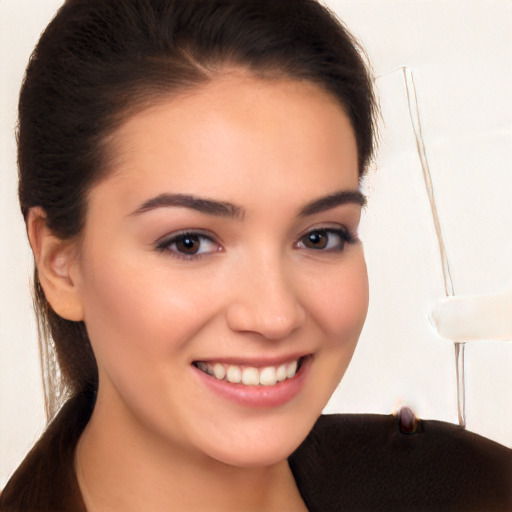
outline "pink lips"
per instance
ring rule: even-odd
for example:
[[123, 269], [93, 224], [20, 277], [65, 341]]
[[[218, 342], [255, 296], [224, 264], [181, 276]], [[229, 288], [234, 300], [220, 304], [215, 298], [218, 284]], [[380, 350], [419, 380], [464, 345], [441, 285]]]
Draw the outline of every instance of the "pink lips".
[[277, 407], [285, 404], [290, 401], [299, 393], [303, 386], [311, 364], [312, 357], [305, 357], [299, 369], [294, 377], [270, 386], [261, 386], [263, 385], [250, 386], [232, 383], [225, 380], [219, 380], [213, 377], [193, 366], [191, 367], [198, 377], [207, 388], [224, 398], [246, 407], [267, 408]]

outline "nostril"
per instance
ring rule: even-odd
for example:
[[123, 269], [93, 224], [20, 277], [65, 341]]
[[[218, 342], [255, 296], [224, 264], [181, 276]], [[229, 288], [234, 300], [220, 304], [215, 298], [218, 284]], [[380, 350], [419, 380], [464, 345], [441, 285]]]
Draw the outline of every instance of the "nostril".
[[418, 421], [412, 409], [407, 406], [403, 406], [398, 410], [396, 417], [396, 421], [399, 431], [403, 434], [409, 435], [417, 432], [418, 428]]

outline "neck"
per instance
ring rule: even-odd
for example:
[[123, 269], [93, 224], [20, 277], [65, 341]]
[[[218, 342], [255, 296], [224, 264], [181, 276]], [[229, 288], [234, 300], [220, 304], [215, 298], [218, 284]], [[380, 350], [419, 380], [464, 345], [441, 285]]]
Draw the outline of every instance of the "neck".
[[277, 512], [306, 510], [286, 460], [264, 467], [241, 468], [229, 465], [192, 450], [173, 445], [149, 433], [143, 426], [137, 425], [109, 406], [107, 415], [100, 401], [96, 406], [92, 416], [78, 443], [75, 459], [77, 478], [88, 512], [98, 512], [120, 510], [127, 512], [146, 510], [154, 512], [173, 510], [238, 512], [247, 511]]

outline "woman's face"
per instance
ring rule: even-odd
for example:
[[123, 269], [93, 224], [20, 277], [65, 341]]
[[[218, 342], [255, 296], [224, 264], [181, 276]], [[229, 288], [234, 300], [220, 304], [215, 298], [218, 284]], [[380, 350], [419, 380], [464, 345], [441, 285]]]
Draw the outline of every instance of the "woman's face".
[[110, 175], [91, 190], [86, 224], [73, 277], [84, 312], [84, 318], [99, 367], [100, 382], [95, 421], [150, 440], [166, 450], [178, 450], [243, 467], [271, 464], [285, 459], [304, 440], [347, 368], [365, 319], [368, 296], [365, 260], [357, 234], [362, 199], [359, 193], [356, 142], [348, 118], [334, 100], [316, 86], [306, 82], [256, 79], [246, 74], [234, 72], [191, 93], [159, 103], [129, 119], [113, 136], [114, 158]]

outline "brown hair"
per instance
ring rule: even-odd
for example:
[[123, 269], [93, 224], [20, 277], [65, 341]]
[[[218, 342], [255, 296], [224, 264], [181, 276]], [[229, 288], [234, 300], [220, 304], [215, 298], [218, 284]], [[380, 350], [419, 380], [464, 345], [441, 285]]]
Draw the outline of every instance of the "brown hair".
[[[360, 174], [364, 173], [373, 152], [375, 107], [371, 77], [358, 44], [331, 12], [314, 0], [67, 0], [44, 32], [30, 60], [20, 95], [18, 134], [19, 194], [22, 212], [26, 219], [30, 208], [38, 206], [44, 210], [48, 227], [60, 238], [70, 239], [79, 235], [85, 222], [87, 191], [107, 172], [109, 152], [108, 136], [131, 115], [156, 100], [208, 82], [223, 73], [229, 67], [240, 67], [262, 78], [284, 77], [314, 82], [339, 101], [350, 119], [357, 141]], [[34, 281], [35, 301], [38, 315], [48, 417], [52, 417], [65, 399], [82, 393], [90, 398], [86, 409], [91, 411], [98, 382], [97, 366], [83, 322], [72, 322], [58, 316], [49, 306], [35, 270]], [[67, 426], [57, 417], [24, 462], [23, 476], [17, 473], [7, 488], [21, 492], [21, 484], [28, 485], [31, 460], [35, 460], [46, 450], [50, 466], [55, 455], [44, 441], [51, 429], [63, 429]], [[41, 509], [43, 504], [29, 501], [31, 507]], [[31, 487], [43, 486], [42, 482], [31, 481]]]

